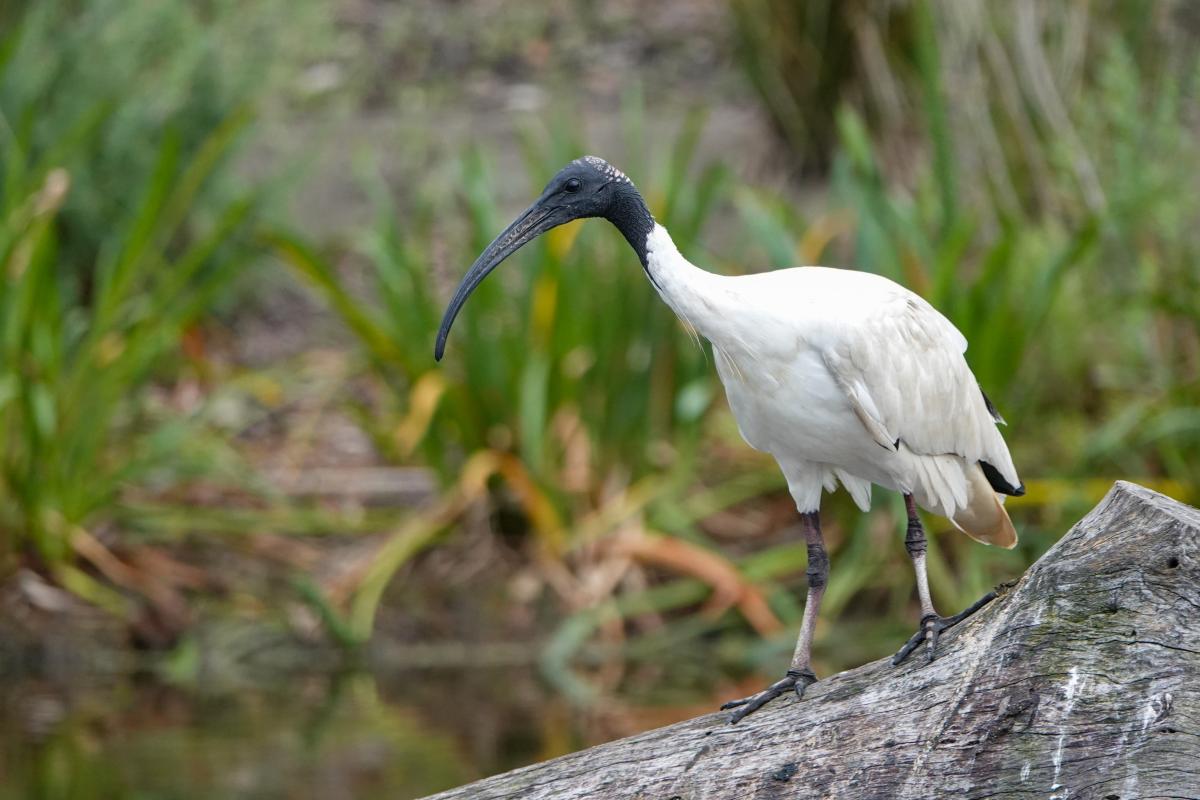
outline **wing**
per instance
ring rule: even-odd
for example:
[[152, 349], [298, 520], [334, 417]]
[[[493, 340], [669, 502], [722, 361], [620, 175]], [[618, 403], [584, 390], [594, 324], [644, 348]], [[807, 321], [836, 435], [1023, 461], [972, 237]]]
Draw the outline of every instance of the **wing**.
[[839, 319], [826, 318], [818, 342], [824, 362], [875, 442], [892, 450], [902, 441], [910, 451], [928, 455], [953, 454], [986, 464], [985, 472], [998, 491], [1017, 492], [1020, 482], [1010, 456], [985, 397], [965, 360], [966, 340], [954, 325], [918, 295], [891, 283], [886, 289], [867, 297], [859, 296], [855, 315]]
[[858, 271], [815, 267], [804, 267], [722, 279], [723, 291], [709, 296], [712, 309], [701, 330], [719, 348], [735, 353], [758, 369], [748, 370], [745, 379], [762, 381], [758, 391], [773, 391], [773, 371], [794, 360], [800, 352], [815, 350], [868, 434], [882, 449], [897, 450], [902, 442], [910, 452], [925, 455], [953, 455], [986, 464], [983, 470], [996, 491], [1019, 494], [1020, 480], [983, 394], [964, 357], [968, 343], [955, 326], [921, 297], [882, 276]]

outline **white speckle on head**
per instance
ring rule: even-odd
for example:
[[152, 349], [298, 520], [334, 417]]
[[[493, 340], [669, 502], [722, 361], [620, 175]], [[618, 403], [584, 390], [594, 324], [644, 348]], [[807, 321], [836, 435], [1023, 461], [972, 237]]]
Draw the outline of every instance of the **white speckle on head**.
[[632, 181], [621, 171], [603, 159], [596, 156], [589, 155], [581, 158], [580, 161], [587, 164], [592, 167], [597, 169], [610, 178], [628, 184], [632, 184]]

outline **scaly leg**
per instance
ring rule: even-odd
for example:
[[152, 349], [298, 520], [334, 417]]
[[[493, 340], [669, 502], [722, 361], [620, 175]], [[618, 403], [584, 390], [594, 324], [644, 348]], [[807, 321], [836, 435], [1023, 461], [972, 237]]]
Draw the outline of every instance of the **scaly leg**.
[[927, 542], [912, 495], [904, 494], [908, 520], [905, 544], [915, 570], [922, 614], [918, 630], [892, 659], [892, 664], [897, 665], [904, 661], [924, 640], [927, 645], [927, 662], [932, 661], [941, 632], [966, 619], [996, 597], [996, 592], [990, 592], [965, 610], [951, 617], [940, 617], [936, 612], [931, 600], [926, 567]]
[[800, 515], [807, 545], [808, 564], [806, 571], [808, 587], [802, 624], [790, 667], [784, 677], [756, 695], [722, 704], [721, 709], [736, 709], [729, 719], [732, 725], [790, 689], [795, 691], [798, 698], [802, 698], [806, 687], [818, 681], [810, 666], [810, 657], [813, 635], [820, 606], [828, 578], [829, 562], [820, 528], [819, 512], [815, 511]]

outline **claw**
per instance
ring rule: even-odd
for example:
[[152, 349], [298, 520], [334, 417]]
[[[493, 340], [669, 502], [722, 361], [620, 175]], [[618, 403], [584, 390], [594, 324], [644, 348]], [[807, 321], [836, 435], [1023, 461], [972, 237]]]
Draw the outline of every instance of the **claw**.
[[989, 592], [968, 608], [950, 617], [940, 617], [935, 614], [930, 614], [922, 617], [918, 630], [893, 657], [891, 662], [893, 666], [899, 665], [919, 646], [922, 641], [926, 642], [927, 663], [933, 662], [940, 634], [973, 614], [997, 596], [996, 592]]
[[810, 669], [806, 668], [802, 670], [789, 670], [783, 678], [772, 684], [762, 691], [748, 697], [727, 702], [721, 706], [721, 710], [736, 709], [730, 717], [729, 724], [735, 724], [767, 703], [783, 694], [789, 689], [794, 689], [798, 699], [803, 698], [806, 688], [817, 681], [815, 674]]
[[920, 643], [924, 638], [924, 628], [922, 627], [912, 636], [892, 658], [892, 665], [895, 666], [903, 662]]

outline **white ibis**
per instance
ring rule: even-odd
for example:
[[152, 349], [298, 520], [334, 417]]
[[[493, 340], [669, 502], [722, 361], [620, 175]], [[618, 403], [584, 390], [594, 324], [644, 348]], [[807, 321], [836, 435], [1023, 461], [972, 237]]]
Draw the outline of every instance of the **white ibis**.
[[806, 608], [794, 655], [785, 676], [757, 694], [726, 704], [735, 722], [791, 689], [800, 697], [816, 679], [809, 662], [813, 631], [830, 568], [818, 520], [821, 494], [843, 485], [863, 512], [869, 509], [872, 483], [903, 494], [908, 514], [906, 549], [914, 565], [922, 615], [917, 631], [892, 660], [898, 665], [924, 641], [931, 661], [941, 632], [969, 616], [994, 597], [991, 593], [957, 615], [941, 617], [931, 602], [925, 563], [926, 541], [917, 506], [944, 516], [974, 540], [1007, 548], [1015, 546], [1018, 537], [1002, 503], [1003, 496], [1025, 492], [997, 424], [1003, 421], [981, 390], [964, 357], [967, 344], [962, 334], [924, 299], [880, 275], [848, 270], [808, 266], [730, 278], [699, 269], [680, 254], [666, 229], [656, 223], [633, 183], [620, 171], [599, 157], [587, 156], [569, 163], [550, 181], [537, 201], [492, 242], [469, 269], [444, 314], [434, 353], [440, 361], [451, 325], [470, 293], [503, 260], [542, 233], [578, 218], [603, 217], [620, 231], [637, 254], [651, 283], [677, 316], [711, 342], [717, 370], [742, 435], [749, 445], [776, 457], [801, 517], [808, 555]]

